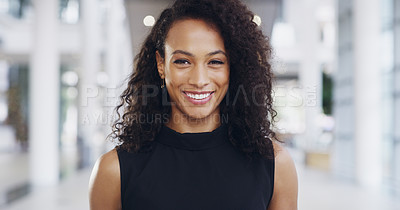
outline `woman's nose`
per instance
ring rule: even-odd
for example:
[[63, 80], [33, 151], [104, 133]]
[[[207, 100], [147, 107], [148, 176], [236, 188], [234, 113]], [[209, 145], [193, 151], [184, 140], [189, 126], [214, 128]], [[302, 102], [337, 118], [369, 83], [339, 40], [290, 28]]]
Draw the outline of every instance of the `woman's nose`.
[[202, 65], [197, 65], [190, 71], [189, 80], [189, 84], [196, 86], [198, 87], [196, 88], [201, 88], [209, 84], [210, 82], [210, 80], [208, 76], [208, 69]]

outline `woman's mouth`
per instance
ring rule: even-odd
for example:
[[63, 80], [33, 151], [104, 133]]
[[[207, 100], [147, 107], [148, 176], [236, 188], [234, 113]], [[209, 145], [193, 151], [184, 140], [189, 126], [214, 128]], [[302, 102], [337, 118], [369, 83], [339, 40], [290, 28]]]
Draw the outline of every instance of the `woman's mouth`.
[[215, 91], [205, 91], [197, 92], [187, 91], [183, 91], [184, 96], [192, 103], [196, 105], [199, 105], [207, 103], [211, 99], [214, 94]]

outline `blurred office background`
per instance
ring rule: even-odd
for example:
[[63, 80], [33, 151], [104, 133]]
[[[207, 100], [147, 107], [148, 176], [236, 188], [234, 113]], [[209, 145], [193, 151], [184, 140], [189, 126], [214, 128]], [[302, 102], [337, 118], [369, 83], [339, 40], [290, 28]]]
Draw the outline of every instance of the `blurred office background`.
[[[400, 0], [242, 0], [258, 15], [253, 19], [269, 37], [274, 48], [273, 67], [276, 78], [274, 85], [275, 108], [279, 111], [276, 129], [280, 138], [284, 140], [296, 163], [299, 179], [299, 210], [346, 209], [380, 209], [391, 210], [400, 209]], [[106, 141], [114, 116], [113, 110], [126, 83], [126, 78], [132, 69], [133, 58], [161, 10], [172, 2], [168, 0], [0, 0], [0, 208], [9, 210], [24, 209], [88, 209], [87, 187], [91, 169], [96, 159], [103, 153], [113, 148], [114, 143]]]

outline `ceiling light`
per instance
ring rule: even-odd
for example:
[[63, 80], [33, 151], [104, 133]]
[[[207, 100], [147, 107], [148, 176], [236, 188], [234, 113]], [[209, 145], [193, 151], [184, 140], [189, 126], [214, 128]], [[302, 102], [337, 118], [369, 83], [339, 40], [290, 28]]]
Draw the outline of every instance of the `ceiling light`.
[[261, 25], [262, 21], [261, 22], [261, 17], [257, 15], [254, 15], [253, 20], [253, 22], [257, 24], [259, 27]]
[[155, 18], [153, 16], [149, 15], [147, 16], [143, 19], [143, 21], [144, 25], [148, 27], [150, 27], [154, 25], [155, 23]]

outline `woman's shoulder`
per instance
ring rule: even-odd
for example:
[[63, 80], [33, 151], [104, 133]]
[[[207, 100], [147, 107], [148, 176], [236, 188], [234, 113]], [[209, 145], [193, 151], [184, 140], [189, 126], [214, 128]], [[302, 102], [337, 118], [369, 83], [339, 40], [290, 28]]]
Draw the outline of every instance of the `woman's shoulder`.
[[275, 172], [274, 187], [274, 191], [269, 210], [282, 209], [297, 209], [298, 183], [297, 174], [294, 162], [290, 154], [286, 148], [279, 143], [273, 142], [275, 157]]
[[274, 151], [275, 161], [277, 164], [281, 164], [286, 165], [292, 163], [293, 163], [293, 159], [292, 159], [290, 154], [288, 151], [281, 143], [273, 141], [273, 145]]
[[93, 172], [97, 171], [98, 174], [100, 172], [108, 176], [115, 176], [119, 177], [119, 162], [118, 153], [116, 149], [115, 148], [100, 156], [96, 162], [94, 167]]
[[115, 166], [116, 163], [118, 163], [118, 153], [116, 148], [115, 148], [100, 156], [98, 160], [99, 163], [105, 165], [103, 166], [110, 167]]
[[289, 152], [284, 146], [279, 143], [275, 142], [273, 142], [275, 161], [275, 174], [279, 175], [279, 177], [286, 177], [292, 179], [296, 178], [297, 181], [297, 175], [294, 162]]
[[118, 154], [116, 149], [113, 149], [108, 152], [100, 156], [97, 160], [93, 168], [91, 176], [91, 182], [96, 180], [97, 179], [106, 179], [118, 181], [119, 184], [120, 170]]
[[120, 174], [118, 157], [116, 149], [114, 149], [100, 156], [94, 165], [90, 179], [89, 187], [90, 203], [91, 209], [118, 209], [120, 206]]

